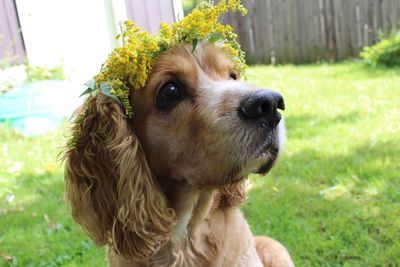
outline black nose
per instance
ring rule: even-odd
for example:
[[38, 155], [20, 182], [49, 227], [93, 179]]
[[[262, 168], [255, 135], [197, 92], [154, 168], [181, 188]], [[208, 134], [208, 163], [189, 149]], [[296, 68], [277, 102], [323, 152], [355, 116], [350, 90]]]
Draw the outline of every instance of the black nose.
[[261, 126], [275, 128], [281, 120], [281, 116], [277, 109], [285, 110], [285, 105], [283, 97], [278, 93], [273, 91], [267, 90], [260, 90], [245, 97], [240, 104], [239, 108], [239, 112], [244, 119], [257, 121], [260, 122]]

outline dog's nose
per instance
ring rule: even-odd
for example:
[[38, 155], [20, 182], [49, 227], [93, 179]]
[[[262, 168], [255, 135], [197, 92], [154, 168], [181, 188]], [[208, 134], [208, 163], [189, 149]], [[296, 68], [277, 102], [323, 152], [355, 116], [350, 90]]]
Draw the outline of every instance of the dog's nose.
[[261, 126], [275, 128], [281, 120], [281, 116], [277, 109], [285, 110], [285, 105], [283, 97], [278, 93], [274, 91], [268, 90], [260, 90], [245, 97], [240, 104], [239, 108], [239, 112], [243, 118], [250, 120], [255, 120], [260, 122]]

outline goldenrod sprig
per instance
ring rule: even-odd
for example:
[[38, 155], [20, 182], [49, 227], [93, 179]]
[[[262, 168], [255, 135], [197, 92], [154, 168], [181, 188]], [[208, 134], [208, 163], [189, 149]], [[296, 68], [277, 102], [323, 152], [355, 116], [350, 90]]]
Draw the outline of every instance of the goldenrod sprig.
[[113, 98], [123, 106], [128, 117], [132, 117], [133, 113], [129, 101], [129, 93], [131, 89], [137, 90], [145, 87], [148, 77], [159, 55], [170, 48], [173, 44], [182, 43], [187, 43], [192, 44], [194, 51], [199, 41], [204, 40], [214, 43], [219, 46], [231, 58], [235, 65], [236, 71], [243, 76], [246, 68], [244, 54], [236, 40], [237, 36], [230, 25], [224, 25], [218, 22], [222, 14], [232, 11], [239, 11], [243, 16], [248, 12], [242, 5], [240, 0], [221, 0], [218, 4], [214, 5], [209, 2], [204, 2], [197, 7], [191, 14], [187, 15], [184, 19], [169, 26], [163, 22], [160, 25], [158, 35], [151, 35], [147, 32], [142, 30], [132, 22], [128, 20], [121, 25], [121, 34], [115, 37], [122, 40], [122, 46], [117, 48], [112, 51], [103, 65], [100, 72], [89, 83], [88, 88], [83, 94], [100, 92]]

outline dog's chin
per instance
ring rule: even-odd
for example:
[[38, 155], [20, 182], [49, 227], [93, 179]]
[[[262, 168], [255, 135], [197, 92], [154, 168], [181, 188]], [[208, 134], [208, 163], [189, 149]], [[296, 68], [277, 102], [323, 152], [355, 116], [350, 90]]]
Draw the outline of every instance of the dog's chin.
[[244, 152], [242, 153], [246, 155], [250, 155], [246, 158], [242, 159], [242, 161], [239, 165], [235, 165], [227, 171], [228, 175], [224, 175], [222, 179], [219, 180], [221, 184], [225, 184], [239, 181], [246, 178], [251, 174], [258, 174], [265, 175], [273, 168], [279, 157], [283, 149], [286, 139], [285, 132], [285, 128], [283, 118], [279, 124], [278, 123], [278, 128], [271, 132], [269, 137], [259, 140], [259, 144], [255, 147], [250, 145], [247, 147], [253, 147], [254, 151]]
[[246, 177], [250, 174], [260, 174], [264, 175], [268, 173], [272, 169], [276, 162], [279, 156], [279, 148], [276, 144], [268, 147], [264, 146], [262, 147], [263, 151], [258, 150], [244, 165], [240, 173], [237, 177]]
[[286, 139], [285, 134], [284, 122], [283, 119], [274, 133], [273, 132], [273, 137], [268, 139], [263, 143], [253, 152], [253, 156], [249, 159], [245, 167], [242, 172], [242, 175], [246, 176], [252, 173], [265, 175], [273, 168], [283, 148], [285, 140]]
[[251, 173], [262, 174], [267, 174], [272, 168], [275, 164], [278, 158], [279, 154], [279, 148], [277, 145], [273, 145], [269, 147], [268, 147], [266, 151], [262, 152], [260, 156], [256, 158], [254, 166], [255, 166], [251, 172]]
[[265, 175], [266, 174], [270, 171], [275, 164], [277, 157], [269, 157], [266, 162], [262, 164], [259, 168], [254, 171], [253, 173]]
[[253, 173], [266, 175], [264, 174], [266, 174], [272, 169], [276, 162], [283, 148], [285, 140], [286, 140], [285, 131], [284, 120], [282, 119], [283, 120], [279, 123], [275, 138], [272, 144], [268, 144], [263, 147], [261, 147], [261, 153], [260, 157], [263, 162], [259, 166]]

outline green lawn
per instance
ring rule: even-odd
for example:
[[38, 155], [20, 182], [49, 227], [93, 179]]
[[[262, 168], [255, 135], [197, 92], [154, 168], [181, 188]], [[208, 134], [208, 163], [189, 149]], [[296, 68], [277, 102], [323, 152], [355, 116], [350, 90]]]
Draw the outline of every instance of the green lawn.
[[[281, 241], [289, 250], [297, 266], [400, 266], [400, 70], [368, 69], [356, 63], [342, 63], [334, 65], [287, 66], [277, 67], [252, 67], [249, 72], [249, 80], [259, 85], [278, 90], [284, 95], [287, 108], [285, 112], [288, 139], [284, 154], [277, 166], [267, 177], [252, 176], [248, 202], [242, 207], [255, 235], [268, 235]], [[0, 127], [0, 266], [104, 266], [104, 251], [93, 246], [70, 218], [63, 200], [63, 184], [62, 171], [56, 159], [64, 138], [62, 131], [39, 138], [26, 138], [13, 132], [5, 127]]]

